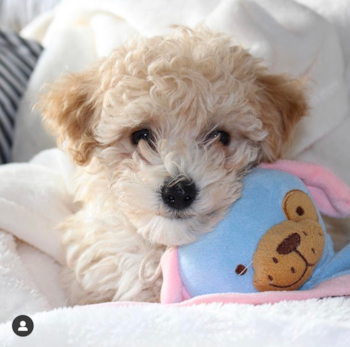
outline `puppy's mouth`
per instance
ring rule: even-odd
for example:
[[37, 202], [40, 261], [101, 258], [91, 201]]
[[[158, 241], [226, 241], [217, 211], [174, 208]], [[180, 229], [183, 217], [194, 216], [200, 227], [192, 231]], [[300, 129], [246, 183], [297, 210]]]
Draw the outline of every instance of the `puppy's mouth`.
[[157, 210], [156, 215], [160, 216], [166, 219], [175, 220], [189, 220], [195, 218], [204, 218], [208, 220], [208, 219], [217, 218], [217, 217], [220, 213], [220, 209], [214, 209], [210, 211], [206, 211], [206, 213], [204, 214], [198, 214], [192, 207], [184, 210], [177, 210], [168, 208], [162, 203], [160, 203], [158, 211]]
[[180, 213], [174, 213], [176, 214], [172, 217], [169, 218], [174, 219], [179, 219], [184, 220], [189, 219], [195, 216], [193, 215], [184, 215]]
[[186, 220], [193, 218], [196, 215], [193, 213], [188, 213], [177, 211], [158, 211], [160, 212], [156, 214], [167, 219]]
[[220, 209], [215, 209], [209, 212], [202, 215], [200, 215], [197, 213], [192, 209], [187, 210], [183, 211], [175, 211], [177, 210], [172, 211], [166, 208], [161, 208], [165, 206], [160, 207], [160, 208], [156, 214], [162, 217], [167, 219], [184, 220], [188, 220], [194, 218], [208, 218], [206, 219], [216, 218], [219, 214]]
[[166, 219], [175, 220], [188, 220], [197, 216], [195, 212], [192, 208], [188, 208], [183, 210], [179, 210], [168, 208], [164, 203], [160, 202], [158, 210], [156, 213], [156, 215], [160, 216]]

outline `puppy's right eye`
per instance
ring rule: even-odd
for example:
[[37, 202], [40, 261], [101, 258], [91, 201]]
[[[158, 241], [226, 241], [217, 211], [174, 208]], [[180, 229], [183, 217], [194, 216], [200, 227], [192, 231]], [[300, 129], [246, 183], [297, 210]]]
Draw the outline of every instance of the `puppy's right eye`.
[[230, 135], [227, 133], [223, 131], [213, 131], [207, 136], [207, 140], [211, 141], [210, 140], [218, 138], [219, 142], [223, 144], [224, 146], [228, 146], [230, 142]]
[[132, 134], [132, 143], [136, 145], [138, 144], [140, 140], [146, 140], [148, 143], [150, 139], [150, 131], [147, 129], [142, 129], [137, 131]]

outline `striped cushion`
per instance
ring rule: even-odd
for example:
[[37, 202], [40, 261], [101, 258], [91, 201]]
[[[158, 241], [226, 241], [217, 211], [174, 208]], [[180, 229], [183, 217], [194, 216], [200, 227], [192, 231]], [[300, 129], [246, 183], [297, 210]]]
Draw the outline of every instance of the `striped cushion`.
[[8, 32], [0, 31], [0, 164], [8, 162], [10, 158], [12, 144], [14, 132], [15, 119], [18, 106], [22, 96], [26, 88], [28, 80], [36, 63], [39, 56], [42, 51], [42, 47], [38, 43], [21, 38], [18, 34]]

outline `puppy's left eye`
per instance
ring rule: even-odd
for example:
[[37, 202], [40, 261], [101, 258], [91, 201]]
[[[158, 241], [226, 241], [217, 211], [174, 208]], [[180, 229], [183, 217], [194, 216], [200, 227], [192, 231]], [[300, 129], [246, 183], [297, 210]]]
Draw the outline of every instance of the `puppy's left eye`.
[[144, 129], [136, 131], [132, 134], [132, 140], [133, 144], [137, 145], [141, 140], [146, 140], [148, 143], [150, 140], [150, 131], [147, 129]]
[[230, 135], [227, 133], [223, 131], [213, 131], [212, 134], [211, 132], [207, 138], [207, 140], [209, 140], [213, 139], [218, 138], [221, 143], [225, 146], [228, 146], [230, 141]]

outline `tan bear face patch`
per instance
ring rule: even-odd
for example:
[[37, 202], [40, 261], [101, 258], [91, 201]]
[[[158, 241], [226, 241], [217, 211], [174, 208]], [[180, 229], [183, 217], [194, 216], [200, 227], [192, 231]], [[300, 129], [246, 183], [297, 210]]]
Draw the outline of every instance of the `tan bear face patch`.
[[282, 206], [285, 214], [288, 220], [281, 223], [271, 228], [261, 239], [253, 258], [254, 277], [253, 282], [256, 289], [260, 291], [281, 290], [295, 290], [299, 288], [309, 279], [312, 274], [313, 270], [321, 258], [323, 253], [325, 239], [322, 227], [318, 221], [317, 211], [310, 197], [304, 192], [297, 190], [292, 190], [286, 194]]

